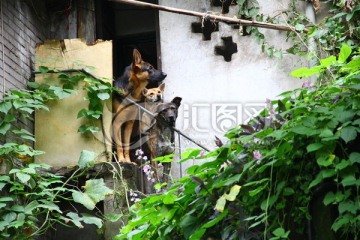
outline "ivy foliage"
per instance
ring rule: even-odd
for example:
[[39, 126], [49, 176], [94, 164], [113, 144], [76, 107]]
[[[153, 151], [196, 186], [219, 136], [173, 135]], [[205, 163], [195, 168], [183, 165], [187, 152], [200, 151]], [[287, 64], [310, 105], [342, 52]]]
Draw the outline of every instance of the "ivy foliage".
[[305, 84], [302, 88], [280, 94], [280, 100], [268, 101], [267, 108], [255, 119], [228, 132], [229, 142], [204, 156], [196, 149], [182, 154], [183, 161], [190, 159], [208, 159], [203, 163], [187, 168], [187, 176], [181, 178], [165, 193], [148, 197], [132, 205], [130, 220], [115, 239], [274, 239], [306, 239], [308, 222], [316, 227], [318, 223], [310, 220], [320, 214], [313, 210], [314, 202], [319, 200], [321, 207], [329, 206], [335, 214], [328, 229], [321, 227], [321, 234], [329, 233], [339, 239], [356, 239], [360, 234], [360, 197], [359, 192], [360, 180], [360, 152], [358, 148], [360, 140], [360, 78], [359, 49], [353, 50], [347, 45], [343, 45], [338, 56], [332, 56], [320, 61], [320, 65], [310, 68], [304, 68], [293, 71], [292, 75], [299, 77], [321, 74], [328, 79], [315, 84]]
[[[90, 179], [85, 182], [84, 190], [73, 184], [82, 176], [86, 174], [88, 169], [93, 166], [97, 159], [95, 153], [86, 150], [82, 151], [77, 168], [70, 177], [66, 178], [51, 173], [49, 165], [33, 163], [34, 157], [45, 152], [39, 150], [35, 150], [32, 146], [35, 141], [34, 137], [27, 129], [26, 123], [33, 120], [33, 114], [35, 110], [42, 111], [50, 111], [47, 105], [48, 101], [58, 101], [66, 98], [80, 91], [87, 91], [87, 96], [85, 100], [89, 102], [88, 109], [83, 109], [79, 112], [78, 117], [85, 117], [89, 124], [79, 127], [79, 133], [99, 131], [96, 127], [91, 124], [94, 120], [98, 120], [102, 117], [104, 100], [110, 99], [110, 95], [114, 89], [111, 84], [92, 77], [82, 72], [76, 72], [72, 74], [61, 74], [46, 67], [40, 67], [41, 74], [46, 74], [46, 81], [54, 82], [56, 80], [60, 84], [51, 84], [32, 82], [28, 83], [30, 90], [12, 90], [6, 94], [0, 104], [0, 138], [3, 143], [0, 147], [0, 164], [10, 166], [8, 174], [0, 176], [0, 239], [31, 239], [43, 233], [55, 224], [61, 224], [66, 226], [83, 228], [83, 224], [95, 224], [99, 229], [103, 225], [103, 216], [93, 216], [83, 213], [65, 211], [58, 206], [61, 201], [66, 201], [80, 204], [90, 210], [94, 209], [96, 204], [104, 199], [106, 195], [111, 194], [113, 191], [105, 186], [103, 179]], [[56, 73], [59, 79], [53, 79], [50, 73]], [[113, 222], [118, 219], [108, 219]]]
[[[283, 54], [287, 53], [301, 55], [307, 55], [311, 58], [319, 58], [317, 55], [328, 53], [333, 55], [338, 53], [343, 43], [353, 47], [359, 45], [360, 41], [360, 0], [323, 1], [315, 0], [306, 2], [312, 2], [313, 6], [315, 12], [329, 7], [329, 14], [316, 25], [305, 16], [299, 12], [299, 7], [303, 1], [291, 0], [289, 10], [278, 12], [274, 15], [270, 16], [264, 15], [258, 0], [236, 0], [240, 10], [238, 14], [240, 18], [248, 19], [294, 27], [296, 31], [286, 33], [287, 40], [291, 40], [292, 46], [287, 49], [280, 49], [270, 44], [266, 38], [266, 34], [262, 31], [255, 27], [245, 27], [245, 34], [251, 34], [261, 46], [261, 50], [270, 57], [282, 58]], [[319, 52], [309, 52], [309, 47], [307, 44], [311, 38], [314, 41]]]
[[[91, 210], [95, 209], [95, 204], [104, 199], [106, 195], [111, 194], [112, 190], [106, 187], [102, 179], [93, 179], [87, 180], [83, 191], [79, 188], [74, 187], [72, 182], [77, 180], [80, 176], [86, 173], [88, 168], [80, 166], [70, 177], [66, 179], [62, 176], [56, 175], [49, 172], [50, 166], [45, 164], [39, 164], [31, 163], [26, 166], [21, 168], [14, 168], [10, 170], [8, 175], [0, 175], [0, 190], [7, 193], [0, 196], [0, 237], [4, 239], [30, 239], [43, 233], [50, 227], [56, 223], [71, 227], [72, 225], [83, 229], [83, 224], [95, 224], [98, 228], [102, 227], [103, 221], [101, 217], [96, 217], [88, 214], [68, 211], [63, 211], [59, 205], [60, 201], [75, 202], [79, 203]], [[96, 158], [87, 158], [88, 161], [94, 164]]]

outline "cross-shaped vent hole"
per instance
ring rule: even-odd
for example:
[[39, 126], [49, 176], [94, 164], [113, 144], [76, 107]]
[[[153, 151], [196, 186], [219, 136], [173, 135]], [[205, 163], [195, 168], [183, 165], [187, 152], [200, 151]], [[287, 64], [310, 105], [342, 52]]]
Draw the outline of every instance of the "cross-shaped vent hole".
[[212, 0], [212, 5], [216, 7], [222, 7], [222, 14], [224, 14], [229, 13], [229, 9], [231, 5], [236, 5], [236, 1], [232, 0]]
[[194, 22], [191, 24], [192, 32], [195, 33], [202, 33], [203, 35], [203, 40], [211, 40], [211, 33], [217, 31], [219, 31], [219, 27], [218, 22], [215, 21], [208, 18], [201, 18], [201, 21], [199, 22]]
[[223, 45], [221, 46], [217, 45], [216, 47], [215, 45], [215, 54], [217, 55], [221, 55], [223, 56], [225, 61], [228, 62], [230, 62], [232, 58], [232, 54], [236, 53], [237, 51], [237, 44], [233, 42], [231, 35], [226, 37], [222, 37], [223, 43]]

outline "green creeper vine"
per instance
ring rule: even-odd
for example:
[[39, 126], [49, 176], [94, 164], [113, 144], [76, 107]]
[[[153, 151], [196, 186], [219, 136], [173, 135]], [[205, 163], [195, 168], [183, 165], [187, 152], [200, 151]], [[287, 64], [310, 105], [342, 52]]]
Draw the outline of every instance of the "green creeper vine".
[[[307, 44], [310, 38], [315, 40], [318, 49], [320, 59], [323, 53], [334, 54], [338, 53], [342, 43], [346, 43], [350, 46], [355, 46], [359, 44], [360, 38], [360, 0], [325, 1], [311, 0], [315, 10], [322, 9], [326, 5], [330, 5], [329, 16], [325, 17], [317, 26], [312, 23], [303, 15], [297, 12], [296, 7], [296, 3], [304, 1], [291, 0], [289, 10], [282, 12], [276, 16], [270, 17], [263, 15], [260, 11], [260, 6], [258, 0], [236, 0], [239, 7], [239, 17], [247, 19], [251, 19], [273, 23], [282, 24], [289, 26], [294, 26], [297, 32], [288, 32], [287, 35], [288, 40], [292, 40], [293, 46], [287, 49], [278, 49], [268, 43], [264, 34], [254, 27], [248, 27], [246, 31], [252, 34], [261, 47], [262, 51], [271, 57], [281, 58], [284, 52], [295, 54], [304, 55], [308, 54]], [[319, 58], [319, 57], [310, 55], [309, 57]]]
[[[82, 224], [94, 224], [101, 229], [105, 217], [110, 221], [117, 221], [119, 216], [115, 214], [108, 216], [93, 216], [86, 214], [74, 212], [64, 212], [58, 205], [60, 201], [68, 201], [78, 203], [93, 211], [97, 202], [104, 200], [105, 196], [114, 192], [105, 186], [103, 179], [87, 179], [83, 190], [75, 184], [81, 176], [85, 175], [89, 168], [93, 166], [97, 159], [95, 153], [84, 150], [81, 154], [77, 167], [68, 179], [50, 172], [50, 166], [43, 164], [36, 164], [32, 162], [36, 155], [43, 154], [42, 150], [36, 150], [32, 147], [35, 140], [34, 136], [27, 130], [26, 123], [33, 120], [32, 117], [35, 110], [42, 111], [50, 111], [46, 104], [50, 100], [61, 100], [80, 90], [87, 90], [88, 109], [83, 109], [79, 112], [78, 117], [85, 117], [89, 122], [100, 119], [103, 111], [103, 101], [109, 99], [113, 90], [111, 84], [92, 77], [82, 72], [76, 72], [72, 74], [60, 74], [56, 71], [51, 71], [45, 67], [40, 67], [41, 74], [57, 73], [60, 85], [40, 84], [36, 82], [29, 82], [30, 90], [13, 90], [5, 94], [4, 98], [0, 103], [0, 137], [2, 144], [0, 148], [0, 165], [9, 167], [8, 174], [0, 176], [0, 239], [31, 239], [45, 232], [56, 223], [68, 226], [84, 227]], [[79, 128], [79, 134], [89, 132], [100, 131], [90, 124]], [[83, 87], [77, 89], [78, 85]]]

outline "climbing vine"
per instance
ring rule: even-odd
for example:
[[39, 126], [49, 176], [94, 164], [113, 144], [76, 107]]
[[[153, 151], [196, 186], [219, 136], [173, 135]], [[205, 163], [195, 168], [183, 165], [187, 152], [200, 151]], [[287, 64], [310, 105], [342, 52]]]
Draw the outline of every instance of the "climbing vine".
[[[262, 51], [271, 57], [281, 58], [283, 53], [298, 54], [302, 55], [307, 54], [312, 58], [318, 58], [325, 54], [337, 54], [342, 44], [346, 43], [350, 46], [355, 46], [359, 44], [360, 38], [360, 0], [322, 1], [315, 0], [311, 1], [313, 5], [314, 10], [318, 11], [323, 8], [330, 7], [328, 16], [323, 19], [320, 23], [315, 25], [305, 16], [297, 11], [297, 3], [302, 2], [294, 0], [290, 1], [289, 9], [271, 17], [263, 15], [260, 10], [260, 6], [258, 0], [236, 0], [239, 7], [239, 18], [250, 19], [272, 23], [283, 24], [289, 26], [294, 26], [296, 31], [287, 33], [287, 38], [293, 42], [293, 46], [287, 49], [279, 49], [269, 44], [264, 34], [254, 27], [247, 27], [246, 31], [252, 34], [261, 47]], [[307, 44], [310, 38], [315, 40], [318, 50], [319, 56], [313, 56], [314, 52], [309, 54]]]
[[3, 143], [0, 147], [0, 164], [8, 167], [8, 174], [0, 176], [0, 239], [31, 239], [45, 232], [55, 224], [61, 224], [69, 227], [74, 226], [82, 228], [84, 224], [95, 224], [98, 228], [102, 227], [104, 218], [110, 221], [117, 221], [119, 216], [115, 214], [108, 216], [94, 216], [77, 212], [65, 211], [59, 205], [60, 201], [66, 201], [80, 204], [90, 210], [95, 210], [95, 204], [104, 199], [106, 195], [114, 192], [105, 186], [103, 179], [97, 178], [87, 180], [82, 188], [76, 184], [83, 175], [84, 177], [97, 160], [95, 153], [85, 150], [81, 152], [77, 167], [70, 176], [66, 178], [52, 173], [49, 165], [33, 163], [36, 156], [45, 152], [32, 148], [35, 139], [26, 126], [28, 121], [32, 121], [32, 114], [36, 111], [50, 111], [47, 105], [49, 101], [61, 100], [79, 91], [79, 87], [87, 92], [88, 109], [83, 109], [79, 112], [78, 117], [85, 117], [90, 124], [79, 127], [79, 133], [101, 131], [91, 124], [94, 120], [99, 120], [103, 112], [103, 101], [110, 98], [111, 91], [115, 91], [111, 84], [92, 77], [80, 71], [76, 71], [72, 74], [61, 74], [42, 66], [40, 70], [42, 74], [57, 73], [60, 85], [51, 85], [44, 83], [28, 82], [30, 90], [13, 90], [5, 94], [4, 98], [0, 103], [0, 136]]

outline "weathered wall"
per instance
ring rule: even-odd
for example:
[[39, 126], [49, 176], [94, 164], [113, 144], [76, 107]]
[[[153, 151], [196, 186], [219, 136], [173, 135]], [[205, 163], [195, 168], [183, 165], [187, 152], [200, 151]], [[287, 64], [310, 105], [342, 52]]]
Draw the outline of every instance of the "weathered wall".
[[0, 7], [1, 8], [0, 15], [0, 95], [0, 99], [6, 89], [21, 88], [25, 88], [26, 84], [30, 77], [34, 66], [34, 54], [36, 44], [41, 42], [44, 40], [46, 33], [45, 22], [41, 15], [42, 10], [39, 3], [36, 9], [25, 1], [15, 0], [10, 1], [6, 0], [0, 0]]
[[30, 79], [31, 73], [34, 69], [34, 58], [35, 46], [47, 39], [57, 39], [84, 38], [87, 42], [91, 42], [95, 40], [95, 7], [94, 0], [66, 0], [62, 1], [52, 0], [0, 0], [0, 67], [0, 99], [7, 89], [21, 89], [26, 87], [26, 82]]
[[[209, 148], [215, 147], [214, 136], [222, 136], [227, 129], [247, 120], [264, 106], [267, 98], [273, 99], [281, 92], [301, 86], [302, 82], [291, 77], [289, 73], [300, 66], [300, 59], [292, 55], [284, 53], [283, 59], [269, 58], [262, 52], [260, 47], [252, 36], [241, 36], [238, 31], [223, 23], [219, 23], [219, 31], [212, 33], [210, 41], [202, 41], [202, 34], [191, 32], [191, 24], [201, 20], [194, 17], [164, 12], [160, 12], [160, 29], [163, 70], [168, 74], [166, 81], [165, 100], [169, 101], [175, 96], [181, 96], [183, 100], [177, 124], [178, 128], [188, 135]], [[159, 0], [159, 4], [174, 7], [202, 12], [208, 11], [221, 12], [221, 8], [209, 6], [211, 1], [171, 0]], [[225, 62], [223, 56], [218, 56], [214, 54], [215, 45], [222, 45], [222, 37], [230, 36], [237, 45], [237, 53], [233, 54], [231, 62]], [[289, 6], [287, 0], [277, 1], [260, 0], [261, 12], [274, 16]], [[286, 50], [290, 44], [286, 42], [286, 36], [284, 32], [261, 29], [269, 43]], [[189, 147], [195, 147], [190, 141], [182, 140], [181, 145], [182, 150]], [[238, 10], [237, 6], [232, 6], [227, 16], [236, 16]], [[179, 171], [174, 171], [175, 176], [179, 176]], [[188, 162], [183, 169], [192, 163]]]
[[95, 15], [95, 4], [94, 0], [64, 0], [60, 1], [56, 0], [46, 0], [47, 12], [50, 26], [49, 35], [48, 39], [57, 40], [78, 38], [82, 38], [89, 42], [95, 41], [95, 32], [96, 28]]

